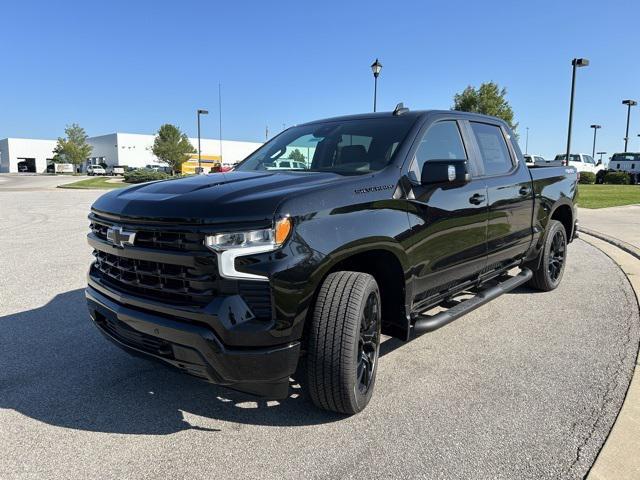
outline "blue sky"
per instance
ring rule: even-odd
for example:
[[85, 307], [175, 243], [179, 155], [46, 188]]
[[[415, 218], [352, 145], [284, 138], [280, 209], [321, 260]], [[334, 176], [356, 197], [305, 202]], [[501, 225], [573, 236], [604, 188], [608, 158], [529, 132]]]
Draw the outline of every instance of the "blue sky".
[[[26, 1], [4, 3], [0, 31], [0, 136], [54, 138], [62, 134], [65, 124], [78, 122], [93, 136], [116, 131], [151, 134], [164, 122], [176, 123], [191, 135], [195, 135], [195, 109], [208, 108], [212, 114], [202, 122], [203, 137], [218, 137], [217, 88], [222, 83], [224, 139], [263, 140], [267, 124], [273, 134], [286, 125], [324, 117], [371, 110], [373, 83], [369, 65], [378, 56], [384, 67], [379, 80], [378, 109], [390, 109], [401, 100], [412, 109], [450, 108], [455, 92], [491, 79], [506, 87], [520, 127], [521, 145], [524, 151], [525, 126], [530, 128], [529, 151], [550, 156], [565, 149], [572, 57], [587, 57], [592, 65], [578, 71], [573, 151], [591, 152], [592, 123], [601, 123], [597, 150], [622, 151], [626, 113], [622, 98], [640, 99], [640, 44], [637, 23], [640, 18], [640, 1], [484, 1], [252, 2], [171, 1], [36, 2]], [[640, 150], [640, 107], [632, 111], [631, 150]]]

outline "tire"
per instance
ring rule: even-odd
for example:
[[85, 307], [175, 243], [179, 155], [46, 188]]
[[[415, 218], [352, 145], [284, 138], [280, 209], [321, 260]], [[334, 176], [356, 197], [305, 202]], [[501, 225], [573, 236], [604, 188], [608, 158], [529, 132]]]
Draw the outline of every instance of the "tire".
[[305, 387], [310, 398], [315, 405], [323, 409], [349, 415], [362, 411], [370, 401], [374, 388], [377, 370], [380, 343], [381, 305], [379, 289], [373, 275], [357, 272], [341, 271], [328, 275], [320, 289], [315, 305], [308, 334], [308, 345], [306, 363], [306, 378]]
[[541, 291], [550, 291], [556, 289], [561, 282], [566, 262], [567, 252], [567, 234], [561, 222], [554, 220], [550, 220], [547, 227], [547, 234], [543, 246], [539, 255], [538, 267], [534, 272], [533, 278], [529, 281], [529, 285], [534, 288]]
[[603, 170], [601, 170], [596, 173], [596, 179], [595, 183], [598, 184], [604, 184], [605, 171]]

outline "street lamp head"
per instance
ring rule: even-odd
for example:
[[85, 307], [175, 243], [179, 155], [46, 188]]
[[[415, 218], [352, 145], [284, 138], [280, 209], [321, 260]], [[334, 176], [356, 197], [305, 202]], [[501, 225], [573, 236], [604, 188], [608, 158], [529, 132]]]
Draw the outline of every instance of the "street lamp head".
[[637, 101], [629, 99], [622, 101], [622, 104], [630, 106], [635, 106], [637, 105]]
[[607, 152], [597, 152], [598, 155], [603, 155], [607, 154]]
[[200, 115], [201, 114], [205, 115], [209, 113], [208, 110], [200, 109], [198, 109], [197, 112]]
[[590, 128], [599, 129], [603, 127], [601, 125], [593, 124], [594, 125], [590, 125]]
[[378, 77], [381, 71], [382, 67], [382, 65], [377, 58], [376, 58], [375, 62], [371, 65], [371, 67], [374, 77]]
[[574, 58], [572, 61], [572, 65], [578, 67], [585, 67], [589, 65], [589, 60], [585, 58]]

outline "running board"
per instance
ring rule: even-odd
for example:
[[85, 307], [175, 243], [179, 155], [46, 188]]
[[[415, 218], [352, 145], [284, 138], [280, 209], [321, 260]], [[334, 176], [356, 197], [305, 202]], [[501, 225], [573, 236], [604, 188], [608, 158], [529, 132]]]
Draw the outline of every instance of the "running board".
[[532, 278], [533, 272], [527, 268], [523, 268], [518, 274], [494, 285], [481, 290], [472, 298], [465, 300], [446, 310], [431, 316], [427, 316], [419, 315], [413, 326], [413, 330], [415, 334], [420, 334], [433, 331], [446, 325], [460, 317], [474, 310], [505, 293], [506, 293], [527, 282]]

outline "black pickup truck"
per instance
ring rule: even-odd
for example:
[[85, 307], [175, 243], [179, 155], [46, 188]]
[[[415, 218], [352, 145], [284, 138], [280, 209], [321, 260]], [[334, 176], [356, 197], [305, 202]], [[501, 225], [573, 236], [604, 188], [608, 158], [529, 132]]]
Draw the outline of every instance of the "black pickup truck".
[[[568, 167], [528, 168], [508, 126], [498, 118], [453, 111], [410, 111], [400, 105], [392, 112], [338, 117], [292, 127], [273, 138], [229, 172], [148, 183], [108, 192], [92, 205], [88, 240], [96, 258], [89, 271], [86, 293], [91, 318], [104, 335], [129, 352], [155, 358], [215, 384], [268, 398], [286, 398], [292, 377], [299, 381], [313, 402], [321, 408], [349, 414], [361, 411], [371, 399], [376, 376], [381, 333], [404, 340], [440, 327], [523, 283], [544, 291], [555, 289], [562, 279], [568, 244], [576, 235], [576, 170]], [[282, 168], [294, 157], [296, 169]]]

